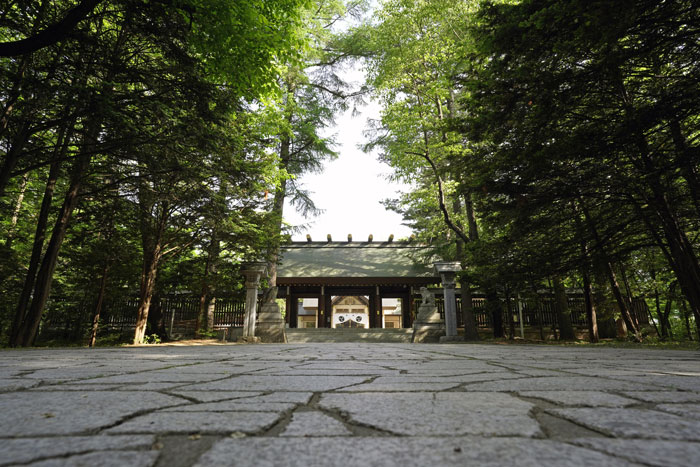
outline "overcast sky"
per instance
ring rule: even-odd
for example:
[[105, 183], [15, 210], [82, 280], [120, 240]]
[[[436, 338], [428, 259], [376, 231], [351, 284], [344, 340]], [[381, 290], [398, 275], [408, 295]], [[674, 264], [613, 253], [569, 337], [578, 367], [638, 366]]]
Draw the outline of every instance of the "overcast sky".
[[[305, 240], [307, 232], [315, 240], [325, 240], [327, 234], [331, 233], [333, 240], [346, 240], [348, 234], [353, 234], [353, 240], [365, 241], [372, 233], [376, 242], [383, 240], [393, 233], [397, 239], [410, 236], [411, 232], [409, 228], [401, 224], [401, 216], [386, 210], [380, 202], [383, 199], [395, 197], [398, 191], [406, 190], [405, 186], [387, 181], [385, 175], [391, 173], [391, 169], [377, 160], [376, 154], [365, 154], [357, 146], [365, 142], [363, 132], [367, 127], [367, 119], [377, 119], [379, 115], [379, 104], [371, 101], [367, 106], [360, 108], [361, 115], [352, 116], [352, 108], [337, 118], [335, 128], [330, 129], [328, 133], [337, 135], [339, 158], [327, 163], [322, 174], [309, 174], [299, 178], [304, 187], [313, 193], [312, 198], [318, 207], [326, 211], [316, 218], [305, 219], [287, 204], [284, 212], [286, 221], [293, 225], [310, 224], [303, 233], [293, 235], [293, 240]], [[357, 83], [363, 78], [360, 68], [348, 71], [348, 76]]]

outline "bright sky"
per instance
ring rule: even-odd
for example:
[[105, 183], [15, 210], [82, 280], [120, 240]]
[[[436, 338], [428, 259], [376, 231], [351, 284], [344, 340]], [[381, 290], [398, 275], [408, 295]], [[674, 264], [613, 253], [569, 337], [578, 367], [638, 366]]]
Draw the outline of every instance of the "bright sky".
[[[328, 134], [336, 134], [338, 158], [331, 162], [327, 162], [322, 174], [308, 174], [300, 178], [304, 188], [312, 192], [311, 196], [318, 208], [326, 211], [316, 218], [305, 219], [288, 204], [284, 208], [285, 221], [293, 225], [309, 224], [305, 232], [292, 235], [294, 240], [304, 241], [308, 232], [314, 241], [323, 241], [330, 232], [334, 241], [347, 239], [348, 234], [352, 234], [354, 241], [366, 241], [370, 233], [374, 235], [374, 241], [386, 240], [391, 233], [397, 239], [410, 236], [411, 232], [409, 228], [401, 224], [402, 220], [401, 216], [384, 208], [380, 201], [387, 198], [394, 198], [399, 191], [406, 191], [405, 185], [394, 183], [387, 180], [385, 175], [391, 173], [391, 168], [377, 160], [376, 154], [365, 154], [357, 146], [365, 142], [363, 132], [367, 126], [367, 119], [378, 119], [380, 107], [377, 102], [370, 102], [367, 106], [360, 108], [361, 115], [352, 116], [352, 108], [336, 118], [336, 127], [329, 130]], [[361, 71], [356, 69], [347, 73], [355, 82], [363, 78]]]

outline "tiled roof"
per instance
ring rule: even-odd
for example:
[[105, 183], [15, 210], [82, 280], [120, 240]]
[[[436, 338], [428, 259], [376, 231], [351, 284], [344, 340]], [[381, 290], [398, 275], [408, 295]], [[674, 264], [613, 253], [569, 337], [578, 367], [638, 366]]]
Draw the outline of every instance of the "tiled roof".
[[411, 277], [433, 277], [432, 260], [420, 265], [420, 257], [428, 251], [426, 246], [411, 242], [296, 242], [282, 247], [281, 263], [278, 267], [278, 277], [293, 277], [297, 278], [310, 277], [345, 277], [350, 278], [373, 277], [394, 277], [398, 278]]

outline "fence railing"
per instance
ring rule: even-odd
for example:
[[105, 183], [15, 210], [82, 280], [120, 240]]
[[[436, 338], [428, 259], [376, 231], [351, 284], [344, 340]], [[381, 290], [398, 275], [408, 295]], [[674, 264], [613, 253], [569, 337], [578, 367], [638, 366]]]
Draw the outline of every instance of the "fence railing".
[[[501, 304], [504, 326], [512, 320], [518, 324], [521, 314], [524, 326], [558, 326], [555, 307], [557, 302], [552, 298], [540, 298], [531, 300], [522, 300], [510, 299], [507, 308], [503, 300]], [[585, 301], [583, 297], [568, 297], [568, 306], [573, 326], [587, 327], [588, 323], [585, 307]], [[478, 327], [492, 327], [492, 314], [485, 310], [485, 297], [472, 297], [472, 304]], [[642, 299], [633, 299], [632, 310], [634, 315], [639, 323], [645, 325], [650, 324], [648, 311], [646, 302]], [[464, 318], [461, 311], [461, 298], [457, 296], [457, 323], [458, 327], [464, 326]], [[442, 297], [436, 297], [436, 303], [440, 314], [444, 319], [444, 305]], [[420, 298], [414, 298], [414, 309], [417, 310], [420, 303]]]
[[[93, 306], [88, 304], [73, 304], [59, 300], [52, 300], [42, 323], [42, 331], [69, 340], [78, 340], [87, 335], [92, 324]], [[175, 332], [188, 334], [193, 332], [199, 312], [200, 303], [198, 297], [186, 296], [169, 296], [155, 300], [151, 305], [151, 313], [161, 311], [163, 323], [169, 333]], [[511, 320], [518, 324], [521, 314], [524, 327], [558, 327], [554, 298], [541, 297], [535, 300], [519, 300], [511, 299], [507, 307], [502, 303], [503, 323], [507, 326]], [[104, 302], [99, 323], [103, 329], [123, 331], [135, 327], [139, 300], [134, 298]], [[244, 319], [245, 301], [238, 297], [216, 297], [214, 309], [214, 328], [242, 327]], [[572, 325], [583, 327], [588, 326], [583, 297], [568, 297]], [[472, 303], [477, 325], [482, 328], [492, 327], [492, 315], [485, 310], [485, 299], [481, 297], [472, 297]], [[642, 299], [634, 299], [633, 310], [639, 324], [649, 324], [649, 316], [646, 302]], [[461, 311], [461, 298], [457, 297], [457, 326], [464, 327], [464, 321]], [[444, 318], [444, 306], [442, 297], [435, 297], [439, 312]], [[420, 298], [414, 297], [414, 310], [418, 309]]]
[[[42, 333], [68, 340], [77, 340], [86, 335], [91, 328], [94, 310], [94, 305], [85, 303], [71, 303], [57, 299], [53, 299], [42, 321]], [[200, 302], [199, 297], [168, 296], [152, 301], [149, 313], [163, 313], [161, 318], [166, 329], [170, 332], [193, 332], [199, 314]], [[102, 329], [121, 331], [136, 327], [139, 299], [129, 298], [104, 302], [100, 317], [100, 325]], [[214, 328], [243, 327], [245, 302], [239, 297], [217, 297], [214, 302]]]

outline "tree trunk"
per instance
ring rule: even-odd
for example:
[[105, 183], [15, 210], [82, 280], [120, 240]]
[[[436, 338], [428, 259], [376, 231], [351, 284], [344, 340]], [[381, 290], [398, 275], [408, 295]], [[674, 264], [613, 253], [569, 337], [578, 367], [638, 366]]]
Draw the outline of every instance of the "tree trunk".
[[626, 270], [623, 263], [619, 261], [619, 268], [625, 289], [625, 296], [627, 300], [628, 305], [631, 312], [632, 321], [633, 321], [637, 329], [640, 329], [641, 327], [638, 317], [633, 305], [633, 296], [627, 275]]
[[212, 233], [212, 238], [208, 250], [206, 263], [203, 277], [198, 318], [196, 325], [196, 335], [198, 336], [202, 328], [206, 331], [212, 331], [214, 324], [214, 315], [215, 299], [213, 295], [215, 291], [215, 283], [220, 251], [220, 243], [215, 229]]
[[511, 306], [511, 299], [510, 290], [506, 288], [506, 309], [507, 311], [506, 315], [508, 320], [509, 326], [509, 340], [515, 340], [515, 322], [513, 318], [513, 314]]
[[465, 340], [470, 341], [476, 341], [480, 340], [477, 323], [472, 300], [472, 295], [470, 285], [466, 280], [462, 279], [460, 283], [461, 293], [462, 291], [461, 309], [464, 323], [465, 335]]
[[567, 297], [563, 282], [559, 275], [553, 275], [553, 288], [555, 299], [555, 308], [560, 330], [560, 340], [575, 340], [575, 335], [571, 320], [570, 311]]
[[[679, 221], [678, 217], [671, 204], [668, 193], [662, 184], [660, 178], [661, 169], [653, 162], [645, 134], [640, 130], [642, 126], [631, 116], [631, 122], [635, 125], [633, 129], [643, 166], [641, 175], [645, 177], [646, 185], [650, 190], [650, 194], [644, 193], [646, 202], [653, 211], [664, 234], [670, 257], [669, 262], [675, 273], [682, 291], [686, 297], [697, 322], [700, 324], [700, 264], [695, 253], [693, 244], [689, 240]], [[646, 222], [647, 227], [653, 229], [653, 222]]]
[[27, 272], [16, 310], [10, 333], [10, 346], [14, 347], [21, 345], [18, 338], [20, 329], [30, 300], [36, 277], [36, 273], [39, 265], [44, 244], [48, 219], [56, 184], [60, 170], [60, 162], [56, 161], [51, 164], [42, 201], [35, 231], [33, 246]]
[[657, 283], [656, 282], [656, 271], [652, 268], [650, 271], [650, 275], [654, 283], [654, 298], [657, 316], [661, 329], [660, 334], [657, 329], [657, 333], [662, 340], [664, 340], [669, 337], [668, 331], [665, 320], [663, 318], [663, 314], [661, 310], [660, 301], [660, 296]]
[[5, 246], [8, 251], [12, 249], [12, 243], [15, 235], [15, 231], [23, 203], [24, 198], [29, 180], [29, 175], [27, 172], [23, 177], [19, 187], [19, 191], [13, 212], [8, 231], [7, 237], [5, 242]]
[[95, 347], [96, 339], [99, 327], [99, 322], [106, 289], [109, 267], [109, 260], [106, 260], [103, 269], [101, 278], [99, 291], [93, 315], [91, 333], [89, 341], [89, 347]]
[[16, 135], [10, 148], [5, 155], [3, 165], [0, 171], [0, 198], [4, 196], [5, 190], [24, 147], [32, 133], [30, 124], [25, 120], [21, 125]]
[[696, 157], [694, 157], [689, 148], [686, 140], [682, 133], [679, 121], [675, 118], [670, 121], [670, 128], [673, 142], [676, 149], [677, 157], [683, 178], [685, 179], [698, 218], [700, 218], [700, 180], [694, 162], [697, 162]]
[[595, 343], [599, 342], [599, 338], [597, 320], [597, 315], [595, 307], [595, 303], [593, 297], [590, 277], [587, 271], [584, 269], [583, 274], [583, 283], [584, 297], [588, 326], [589, 336], [589, 340], [591, 343]]
[[139, 305], [137, 313], [137, 318], [133, 343], [138, 344], [143, 343], [147, 327], [149, 311], [154, 292], [157, 273], [158, 263], [160, 259], [160, 246], [159, 242], [153, 245], [153, 251], [148, 252], [144, 251], [144, 257], [140, 288]]
[[[277, 264], [279, 257], [283, 220], [284, 203], [287, 195], [286, 189], [287, 185], [287, 181], [283, 179], [275, 192], [273, 203], [272, 212], [276, 219], [276, 228], [274, 233], [275, 237], [269, 251], [268, 274], [268, 278], [270, 287], [276, 286], [277, 272]], [[281, 138], [280, 155], [280, 169], [286, 169], [288, 165], [290, 156], [291, 139], [288, 135]], [[291, 123], [291, 115], [288, 118]]]
[[80, 189], [82, 185], [82, 180], [90, 164], [96, 138], [102, 124], [97, 120], [93, 120], [91, 125], [87, 130], [83, 146], [72, 170], [70, 184], [56, 222], [40, 268], [36, 280], [32, 302], [19, 332], [18, 344], [22, 346], [31, 346], [35, 338], [50, 291], [60, 249], [64, 240], [72, 213], [78, 202]]
[[631, 310], [627, 301], [623, 296], [612, 264], [606, 252], [601, 238], [587, 208], [580, 198], [579, 203], [592, 235], [596, 243], [597, 249], [600, 256], [602, 265], [603, 265], [614, 296], [619, 308], [623, 319], [629, 331], [633, 333], [634, 339], [638, 342], [642, 342], [642, 338], [641, 333], [632, 318]]
[[673, 282], [670, 286], [668, 292], [667, 300], [665, 305], [665, 309], [661, 317], [663, 321], [664, 325], [668, 331], [668, 337], [673, 339], [673, 335], [672, 328], [670, 324], [670, 314], [672, 310], [672, 306], [674, 299], [675, 289], [677, 282]]
[[494, 337], [499, 338], [504, 337], [504, 329], [503, 324], [501, 303], [495, 289], [491, 287], [488, 287], [485, 292], [486, 297], [485, 306], [486, 311], [489, 312], [492, 318], [493, 332]]
[[468, 234], [470, 240], [475, 241], [479, 239], [478, 226], [473, 205], [472, 197], [470, 191], [464, 195], [465, 208], [467, 220]]
[[[688, 340], [693, 341], [693, 340], [690, 323], [689, 320], [689, 313], [685, 302], [683, 300], [681, 307], [684, 318], [685, 324]], [[700, 339], [700, 335], [699, 333], [699, 337]]]

